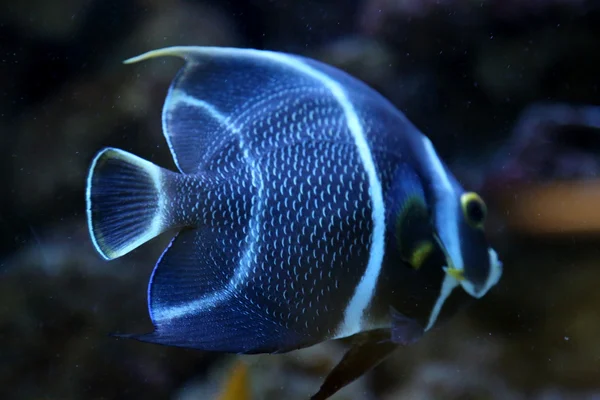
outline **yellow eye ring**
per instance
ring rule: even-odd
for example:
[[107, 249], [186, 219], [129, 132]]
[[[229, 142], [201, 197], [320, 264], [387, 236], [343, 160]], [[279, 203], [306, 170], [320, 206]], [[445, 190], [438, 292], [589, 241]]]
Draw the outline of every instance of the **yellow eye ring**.
[[478, 229], [482, 229], [484, 224], [487, 213], [487, 208], [485, 203], [477, 193], [473, 192], [466, 192], [460, 197], [462, 211], [467, 223], [473, 227]]

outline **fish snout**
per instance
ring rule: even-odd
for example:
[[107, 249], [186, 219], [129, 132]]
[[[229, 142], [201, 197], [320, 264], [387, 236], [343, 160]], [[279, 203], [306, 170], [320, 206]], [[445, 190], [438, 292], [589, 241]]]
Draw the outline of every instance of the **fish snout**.
[[[487, 270], [487, 275], [484, 280], [478, 275], [474, 277], [470, 277], [468, 273], [464, 274], [464, 270], [461, 270], [462, 274], [459, 275], [463, 279], [458, 279], [459, 283], [468, 294], [476, 298], [481, 298], [493, 287], [499, 282], [503, 272], [503, 263], [498, 259], [497, 254], [491, 247], [489, 250], [489, 267]], [[451, 274], [452, 272], [447, 270], [446, 272]]]

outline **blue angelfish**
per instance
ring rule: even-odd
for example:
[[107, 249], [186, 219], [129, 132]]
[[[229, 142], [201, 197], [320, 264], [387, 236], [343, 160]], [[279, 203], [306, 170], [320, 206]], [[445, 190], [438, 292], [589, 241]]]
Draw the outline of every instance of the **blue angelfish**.
[[482, 297], [499, 281], [503, 266], [483, 234], [487, 207], [477, 194], [465, 190], [438, 156], [432, 144], [397, 108], [370, 87], [340, 70], [311, 59], [295, 55], [249, 49], [205, 47], [173, 47], [150, 52], [126, 61], [131, 63], [163, 56], [179, 56], [186, 61], [169, 88], [162, 114], [162, 129], [178, 170], [173, 172], [120, 149], [106, 148], [94, 158], [88, 176], [86, 196], [90, 235], [97, 250], [106, 260], [120, 257], [164, 232], [177, 227], [178, 232], [156, 264], [148, 286], [147, 299], [154, 332], [130, 337], [146, 342], [212, 351], [253, 354], [285, 352], [344, 337], [352, 347], [313, 398], [324, 399], [381, 361], [398, 346], [415, 342], [439, 320], [449, 317], [465, 299]]

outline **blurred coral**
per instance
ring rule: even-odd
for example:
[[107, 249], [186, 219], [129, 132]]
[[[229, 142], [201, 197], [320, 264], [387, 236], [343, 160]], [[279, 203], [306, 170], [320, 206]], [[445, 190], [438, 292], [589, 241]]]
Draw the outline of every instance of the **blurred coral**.
[[506, 144], [498, 152], [493, 159], [486, 180], [488, 186], [506, 187], [506, 185], [525, 185], [536, 183], [557, 181], [594, 179], [600, 176], [600, 106], [580, 106], [565, 104], [535, 104], [524, 110]]
[[494, 18], [512, 20], [519, 19], [549, 11], [569, 9], [582, 13], [592, 7], [592, 2], [588, 0], [365, 0], [360, 17], [360, 24], [366, 33], [379, 33], [390, 20], [406, 18], [425, 18], [433, 14], [441, 12], [460, 15], [460, 19], [454, 18], [457, 23], [462, 24], [469, 21], [468, 13], [478, 14], [487, 13]]

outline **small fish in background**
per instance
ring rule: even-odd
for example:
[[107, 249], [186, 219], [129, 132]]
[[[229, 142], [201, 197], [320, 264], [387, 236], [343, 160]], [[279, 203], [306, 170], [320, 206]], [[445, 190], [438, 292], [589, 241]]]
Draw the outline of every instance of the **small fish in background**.
[[342, 71], [312, 59], [284, 53], [248, 49], [205, 47], [172, 47], [146, 53], [125, 62], [131, 63], [163, 56], [181, 56], [186, 62], [172, 83], [164, 105], [162, 119], [164, 134], [179, 172], [170, 171], [122, 150], [107, 147], [94, 158], [88, 176], [86, 196], [89, 230], [96, 249], [107, 261], [124, 255], [169, 229], [179, 230], [158, 261], [149, 281], [147, 299], [154, 332], [127, 336], [145, 342], [211, 351], [248, 354], [288, 352], [329, 340], [344, 339], [351, 347], [312, 399], [325, 399], [376, 365], [399, 346], [414, 343], [440, 319], [448, 318], [456, 308], [452, 299], [441, 309], [457, 286], [466, 298], [480, 298], [499, 281], [503, 267], [483, 234], [487, 206], [477, 194], [463, 189], [436, 153], [430, 140], [408, 121], [404, 115], [373, 89]]
[[251, 400], [251, 391], [248, 373], [248, 366], [244, 363], [239, 361], [233, 365], [226, 377], [221, 390], [216, 399], [217, 400]]

